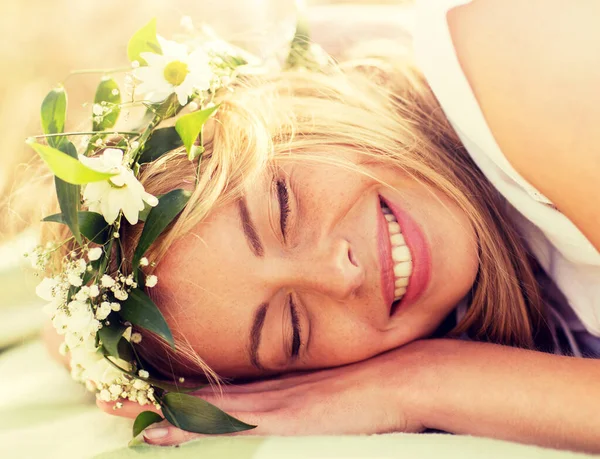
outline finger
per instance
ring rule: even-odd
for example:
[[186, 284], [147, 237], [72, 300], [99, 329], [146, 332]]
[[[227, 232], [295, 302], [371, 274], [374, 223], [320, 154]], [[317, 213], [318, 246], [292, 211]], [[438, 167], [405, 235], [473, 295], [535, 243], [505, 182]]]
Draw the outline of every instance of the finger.
[[[208, 435], [185, 431], [166, 423], [162, 425], [149, 427], [143, 432], [143, 436], [146, 443], [161, 446], [171, 446], [181, 444], [189, 441], [207, 436]], [[268, 427], [273, 425], [272, 417], [267, 415], [248, 415], [248, 413], [232, 413], [232, 415], [241, 420], [252, 425], [258, 425], [255, 429], [220, 435], [221, 436], [241, 436], [264, 435], [268, 434], [273, 429]]]
[[143, 406], [138, 403], [127, 400], [119, 400], [115, 402], [104, 402], [97, 398], [96, 403], [99, 408], [106, 413], [112, 415], [134, 419], [143, 411], [152, 411], [162, 416], [162, 411], [151, 404], [148, 404]]
[[202, 434], [184, 431], [170, 426], [157, 426], [159, 427], [147, 428], [143, 433], [143, 437], [145, 442], [152, 445], [163, 446], [172, 446], [181, 444], [202, 437]]

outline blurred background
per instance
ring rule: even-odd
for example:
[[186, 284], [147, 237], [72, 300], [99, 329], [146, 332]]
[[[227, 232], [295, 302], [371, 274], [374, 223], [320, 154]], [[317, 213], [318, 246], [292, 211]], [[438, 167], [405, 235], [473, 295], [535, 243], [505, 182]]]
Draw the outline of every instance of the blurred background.
[[[125, 51], [130, 36], [153, 17], [158, 19], [158, 33], [170, 39], [182, 31], [181, 18], [188, 15], [196, 27], [206, 22], [225, 38], [238, 43], [244, 43], [250, 50], [264, 57], [285, 53], [295, 28], [296, 18], [296, 0], [83, 0], [5, 0], [0, 3], [0, 158], [0, 199], [5, 205], [0, 204], [0, 347], [36, 331], [42, 318], [40, 314], [30, 315], [28, 304], [40, 306], [33, 293], [37, 280], [22, 268], [25, 261], [22, 255], [35, 240], [35, 233], [22, 231], [27, 225], [27, 216], [19, 202], [24, 198], [39, 207], [43, 205], [45, 196], [24, 196], [14, 186], [19, 179], [32, 180], [36, 179], [27, 167], [34, 155], [24, 142], [26, 137], [40, 133], [39, 109], [44, 96], [58, 84], [64, 84], [68, 94], [68, 115], [66, 131], [88, 129], [83, 121], [89, 119], [93, 97], [102, 74], [68, 76], [73, 70], [121, 68], [130, 66]], [[305, 5], [310, 16], [315, 40], [319, 43], [319, 36], [331, 44], [348, 39], [356, 41], [373, 32], [355, 25], [363, 21], [365, 8], [375, 7], [376, 24], [387, 21], [396, 24], [400, 19], [376, 8], [395, 8], [410, 3], [406, 0], [382, 0], [372, 1], [306, 0]], [[347, 14], [348, 9], [364, 8], [357, 13]]]

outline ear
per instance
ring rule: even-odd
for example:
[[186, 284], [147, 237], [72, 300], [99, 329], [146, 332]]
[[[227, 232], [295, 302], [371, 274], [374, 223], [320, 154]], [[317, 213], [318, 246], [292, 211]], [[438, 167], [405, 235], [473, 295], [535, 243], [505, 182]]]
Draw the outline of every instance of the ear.
[[[114, 402], [105, 402], [97, 399], [96, 403], [99, 408], [106, 413], [111, 415], [135, 419], [142, 411], [152, 411], [162, 416], [162, 411], [154, 407], [154, 405], [150, 404], [142, 406], [138, 403], [127, 400], [121, 400]], [[117, 403], [122, 404], [121, 408], [117, 408]]]

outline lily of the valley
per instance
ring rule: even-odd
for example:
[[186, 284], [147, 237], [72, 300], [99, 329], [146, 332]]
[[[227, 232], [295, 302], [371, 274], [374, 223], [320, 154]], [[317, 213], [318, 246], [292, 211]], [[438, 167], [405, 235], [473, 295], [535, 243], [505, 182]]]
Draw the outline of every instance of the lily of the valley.
[[101, 156], [91, 158], [80, 155], [79, 159], [83, 164], [97, 171], [117, 173], [108, 180], [90, 183], [86, 185], [83, 195], [84, 200], [90, 211], [102, 214], [107, 223], [112, 224], [117, 219], [120, 210], [131, 225], [137, 224], [140, 212], [144, 209], [144, 202], [153, 207], [158, 204], [158, 199], [145, 191], [143, 186], [136, 178], [131, 170], [123, 164], [123, 150], [110, 148], [103, 151]]
[[136, 79], [142, 82], [136, 87], [136, 91], [142, 94], [152, 102], [161, 102], [175, 92], [180, 104], [184, 106], [195, 90], [204, 90], [209, 88], [213, 74], [211, 69], [209, 56], [203, 49], [198, 48], [189, 53], [185, 45], [156, 36], [162, 49], [162, 54], [147, 52], [141, 53], [141, 56], [149, 65], [136, 68], [133, 73]]

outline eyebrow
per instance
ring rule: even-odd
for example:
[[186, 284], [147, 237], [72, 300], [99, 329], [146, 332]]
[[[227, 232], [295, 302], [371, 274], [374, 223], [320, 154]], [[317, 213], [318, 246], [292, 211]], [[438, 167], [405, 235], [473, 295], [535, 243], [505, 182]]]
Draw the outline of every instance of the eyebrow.
[[243, 230], [245, 237], [253, 253], [258, 257], [262, 257], [264, 254], [264, 247], [259, 237], [255, 226], [250, 217], [250, 216], [245, 198], [241, 198], [238, 202], [239, 212]]
[[252, 365], [259, 370], [264, 370], [264, 369], [259, 360], [258, 354], [263, 326], [264, 326], [267, 309], [269, 305], [268, 303], [262, 303], [257, 309], [254, 315], [253, 323], [250, 335], [249, 357]]

